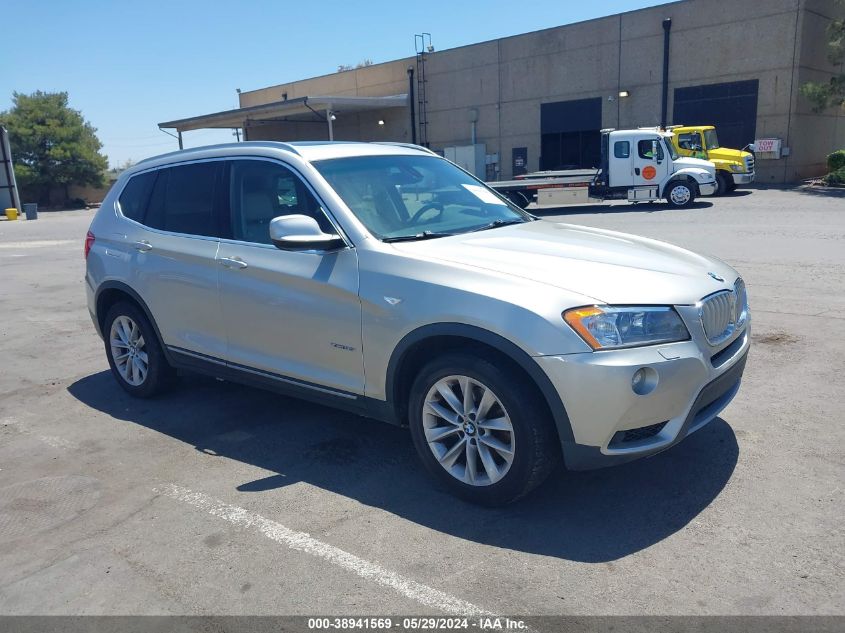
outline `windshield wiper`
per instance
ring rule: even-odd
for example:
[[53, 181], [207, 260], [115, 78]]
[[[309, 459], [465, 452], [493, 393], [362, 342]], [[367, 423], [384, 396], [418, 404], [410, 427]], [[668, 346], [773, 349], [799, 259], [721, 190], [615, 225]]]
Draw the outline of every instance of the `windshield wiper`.
[[440, 232], [425, 231], [416, 234], [387, 237], [383, 238], [382, 242], [388, 243], [410, 241], [417, 241], [451, 236], [455, 233]]
[[498, 219], [493, 221], [488, 224], [482, 226], [471, 230], [470, 232], [474, 232], [486, 230], [515, 224], [519, 224], [527, 222], [533, 220], [515, 219], [506, 220], [504, 219]]

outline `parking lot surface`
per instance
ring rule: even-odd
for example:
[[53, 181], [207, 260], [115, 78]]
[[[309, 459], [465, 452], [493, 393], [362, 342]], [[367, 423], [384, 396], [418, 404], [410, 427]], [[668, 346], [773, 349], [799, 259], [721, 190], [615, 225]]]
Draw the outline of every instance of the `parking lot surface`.
[[170, 394], [151, 401], [132, 400], [114, 382], [85, 307], [83, 241], [93, 211], [42, 213], [38, 221], [0, 222], [0, 614], [777, 614], [843, 614], [845, 608], [843, 513], [845, 506], [845, 334], [845, 196], [771, 189], [705, 200], [682, 212], [663, 205], [607, 205], [541, 212], [544, 219], [610, 228], [661, 239], [722, 258], [740, 271], [748, 285], [752, 311], [753, 345], [741, 392], [719, 418], [668, 452], [628, 465], [585, 473], [558, 472], [532, 496], [513, 506], [492, 510], [470, 506], [442, 492], [422, 473], [406, 430], [262, 391], [187, 375]]

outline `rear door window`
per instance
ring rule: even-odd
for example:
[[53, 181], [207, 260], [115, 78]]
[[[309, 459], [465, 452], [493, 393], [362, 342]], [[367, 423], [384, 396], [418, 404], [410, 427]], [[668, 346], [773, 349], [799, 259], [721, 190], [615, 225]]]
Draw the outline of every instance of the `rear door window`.
[[147, 203], [156, 178], [156, 172], [152, 171], [131, 177], [121, 193], [118, 200], [119, 209], [123, 216], [136, 222], [143, 223]]
[[219, 233], [215, 208], [220, 170], [223, 161], [211, 161], [167, 168], [160, 170], [151, 194], [145, 221], [147, 226], [171, 232], [203, 236], [218, 237]]

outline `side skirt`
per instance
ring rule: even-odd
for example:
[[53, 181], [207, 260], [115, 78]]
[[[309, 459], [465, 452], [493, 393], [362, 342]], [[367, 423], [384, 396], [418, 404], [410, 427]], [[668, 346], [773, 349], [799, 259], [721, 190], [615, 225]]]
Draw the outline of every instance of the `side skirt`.
[[252, 368], [229, 363], [214, 357], [176, 347], [167, 346], [170, 362], [175, 368], [198, 373], [233, 382], [276, 392], [280, 394], [344, 410], [361, 416], [368, 417], [396, 425], [404, 425], [404, 421], [398, 419], [392, 407], [388, 402], [353, 393], [333, 389], [281, 375]]

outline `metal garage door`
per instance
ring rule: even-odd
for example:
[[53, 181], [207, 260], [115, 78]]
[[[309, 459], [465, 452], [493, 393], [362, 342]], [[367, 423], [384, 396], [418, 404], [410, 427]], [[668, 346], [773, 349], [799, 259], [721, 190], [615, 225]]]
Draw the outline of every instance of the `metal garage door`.
[[673, 123], [685, 125], [716, 125], [720, 145], [725, 147], [739, 149], [755, 140], [758, 92], [758, 79], [745, 81], [678, 88], [674, 90], [674, 102]]
[[541, 145], [540, 170], [598, 167], [600, 162], [600, 139], [602, 98], [592, 98], [541, 104]]

